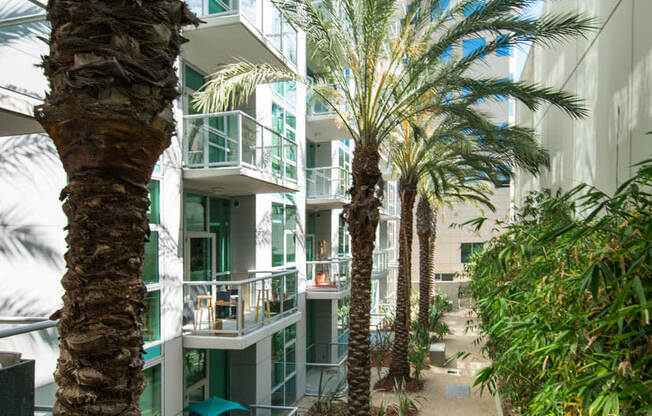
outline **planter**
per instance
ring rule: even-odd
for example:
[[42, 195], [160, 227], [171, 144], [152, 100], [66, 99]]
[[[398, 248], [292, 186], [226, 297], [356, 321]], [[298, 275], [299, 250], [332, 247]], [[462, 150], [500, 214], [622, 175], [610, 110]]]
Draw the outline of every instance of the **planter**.
[[7, 416], [32, 416], [34, 413], [34, 382], [35, 360], [21, 360], [20, 362], [6, 367], [0, 368], [0, 395], [0, 415]]

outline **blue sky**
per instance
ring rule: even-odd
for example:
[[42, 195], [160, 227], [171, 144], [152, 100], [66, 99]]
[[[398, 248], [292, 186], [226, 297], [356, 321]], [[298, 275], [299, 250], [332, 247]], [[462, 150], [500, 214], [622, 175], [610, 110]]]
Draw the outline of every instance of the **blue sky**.
[[[520, 48], [516, 48], [515, 53], [516, 67], [515, 80], [519, 80], [527, 57], [530, 49], [530, 45], [526, 45]], [[526, 11], [525, 16], [532, 17], [539, 17], [543, 8], [544, 0], [540, 0], [535, 3]]]

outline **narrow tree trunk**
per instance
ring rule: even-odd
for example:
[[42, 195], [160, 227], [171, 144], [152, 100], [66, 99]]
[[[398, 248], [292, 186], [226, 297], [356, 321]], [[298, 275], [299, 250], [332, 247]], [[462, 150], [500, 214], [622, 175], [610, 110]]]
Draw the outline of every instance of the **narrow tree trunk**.
[[429, 299], [429, 303], [431, 303], [433, 299], [435, 291], [435, 287], [434, 283], [436, 266], [435, 263], [435, 253], [436, 247], [437, 231], [438, 217], [439, 207], [435, 206], [432, 210], [432, 232], [429, 243], [430, 243], [430, 247], [429, 252], [431, 256], [430, 269], [430, 284]]
[[432, 261], [434, 254], [431, 250], [432, 228], [433, 222], [431, 205], [426, 196], [421, 196], [417, 205], [417, 232], [419, 240], [419, 304], [418, 325], [421, 330], [428, 330], [429, 325], [428, 320], [432, 289], [433, 272]]
[[358, 145], [355, 149], [352, 164], [352, 174], [351, 203], [345, 206], [343, 215], [347, 222], [351, 237], [352, 257], [352, 280], [350, 304], [350, 326], [347, 368], [349, 415], [369, 416], [370, 412], [370, 318], [371, 296], [371, 279], [375, 234], [379, 219], [379, 210], [382, 194], [382, 177], [378, 166], [380, 157], [377, 149]]
[[146, 187], [157, 159], [169, 144], [174, 128], [171, 102], [178, 96], [175, 63], [183, 39], [180, 35], [181, 25], [200, 22], [188, 10], [184, 2], [172, 0], [127, 1], [91, 0], [49, 0], [46, 16], [51, 23], [50, 54], [42, 60], [51, 90], [42, 106], [35, 108], [35, 116], [53, 140], [70, 181], [61, 194], [69, 224], [66, 241], [69, 247], [65, 257], [67, 270], [61, 282], [65, 291], [62, 308], [52, 316], [59, 319], [60, 355], [55, 373], [58, 389], [54, 415], [140, 415], [139, 397], [144, 388], [141, 328], [145, 289], [142, 280], [142, 267], [146, 237], [149, 232], [146, 212], [148, 204]]
[[416, 185], [400, 181], [401, 214], [399, 232], [399, 270], [397, 286], [397, 295], [394, 337], [389, 376], [400, 381], [410, 379], [410, 368], [408, 358], [409, 334], [410, 306], [410, 297], [409, 288], [411, 273], [411, 250], [413, 235], [413, 209], [417, 191]]

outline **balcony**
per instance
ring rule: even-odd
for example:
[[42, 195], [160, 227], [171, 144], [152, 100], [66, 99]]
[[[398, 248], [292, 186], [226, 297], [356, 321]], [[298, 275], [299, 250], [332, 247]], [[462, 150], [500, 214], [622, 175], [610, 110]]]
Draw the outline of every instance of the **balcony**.
[[257, 404], [255, 405], [250, 405], [249, 408], [250, 412], [250, 416], [296, 416], [298, 412], [298, 408], [289, 406], [278, 406]]
[[297, 179], [297, 147], [296, 142], [264, 126], [248, 115], [240, 111], [218, 113], [184, 116], [184, 181], [187, 188], [199, 191], [207, 191], [217, 195], [234, 196], [268, 193], [296, 192], [298, 188]]
[[191, 0], [187, 2], [191, 10], [205, 22], [196, 28], [191, 26], [184, 28], [183, 36], [191, 41], [182, 46], [182, 56], [206, 73], [214, 72], [217, 65], [233, 63], [238, 59], [243, 59], [253, 63], [266, 63], [277, 66], [284, 66], [296, 72], [298, 43], [296, 30], [287, 22], [269, 0]]
[[327, 210], [341, 208], [350, 201], [347, 193], [351, 186], [351, 173], [340, 167], [322, 167], [318, 168], [306, 168], [306, 203], [309, 208], [320, 210]]
[[351, 277], [351, 263], [352, 259], [350, 258], [339, 258], [322, 261], [307, 261], [306, 290], [308, 299], [339, 299], [348, 295], [350, 291]]
[[252, 271], [240, 274], [223, 273], [214, 275], [213, 280], [203, 281], [183, 281], [184, 306], [183, 313], [183, 329], [184, 348], [232, 349], [243, 349], [293, 323], [297, 322], [301, 316], [297, 307], [297, 270], [286, 270], [284, 271]]
[[348, 355], [348, 343], [316, 343], [307, 347], [306, 352], [306, 390], [305, 394], [308, 396], [323, 396], [329, 394], [343, 395], [347, 389], [347, 374], [346, 363]]
[[327, 142], [335, 140], [348, 139], [352, 138], [350, 133], [343, 124], [339, 116], [331, 106], [322, 98], [315, 94], [309, 94], [308, 98], [306, 120], [306, 135], [311, 141], [319, 143]]
[[388, 273], [388, 254], [389, 254], [387, 250], [383, 250], [379, 251], [374, 251], [373, 256], [372, 279], [381, 279], [386, 277]]

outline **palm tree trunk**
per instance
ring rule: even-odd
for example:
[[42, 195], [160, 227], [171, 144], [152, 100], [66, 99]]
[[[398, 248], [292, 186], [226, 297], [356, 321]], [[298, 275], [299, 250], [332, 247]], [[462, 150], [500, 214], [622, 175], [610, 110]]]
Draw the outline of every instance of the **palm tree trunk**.
[[157, 160], [169, 143], [175, 126], [171, 116], [172, 100], [178, 96], [175, 64], [181, 42], [180, 26], [199, 22], [182, 2], [171, 0], [129, 1], [50, 0], [46, 11], [51, 24], [50, 55], [44, 58], [43, 65], [51, 90], [43, 105], [36, 108], [35, 115], [53, 140], [70, 181], [62, 192], [63, 208], [68, 220], [67, 252], [65, 256], [67, 270], [61, 282], [65, 291], [62, 308], [52, 316], [59, 319], [60, 355], [54, 377], [58, 385], [54, 415], [140, 415], [139, 397], [144, 388], [141, 327], [145, 290], [142, 280], [142, 267], [146, 237], [149, 233], [146, 211], [148, 206], [146, 185]]
[[380, 156], [376, 148], [357, 145], [355, 149], [352, 164], [352, 174], [351, 203], [345, 206], [343, 215], [347, 222], [351, 238], [352, 258], [352, 279], [350, 303], [350, 323], [348, 358], [347, 362], [348, 398], [349, 415], [369, 416], [370, 412], [370, 327], [371, 279], [375, 234], [379, 219], [379, 208], [382, 195], [382, 177], [379, 167]]
[[417, 190], [416, 185], [402, 181], [400, 183], [401, 213], [399, 232], [399, 270], [397, 286], [397, 295], [394, 337], [389, 376], [400, 381], [409, 379], [410, 369], [408, 358], [409, 332], [410, 308], [410, 296], [409, 289], [411, 273], [411, 250], [413, 235], [413, 211]]
[[417, 205], [417, 232], [419, 240], [419, 304], [418, 325], [421, 330], [428, 330], [429, 324], [429, 311], [433, 282], [433, 273], [432, 260], [435, 253], [431, 251], [432, 229], [433, 221], [431, 205], [426, 197], [421, 196]]

